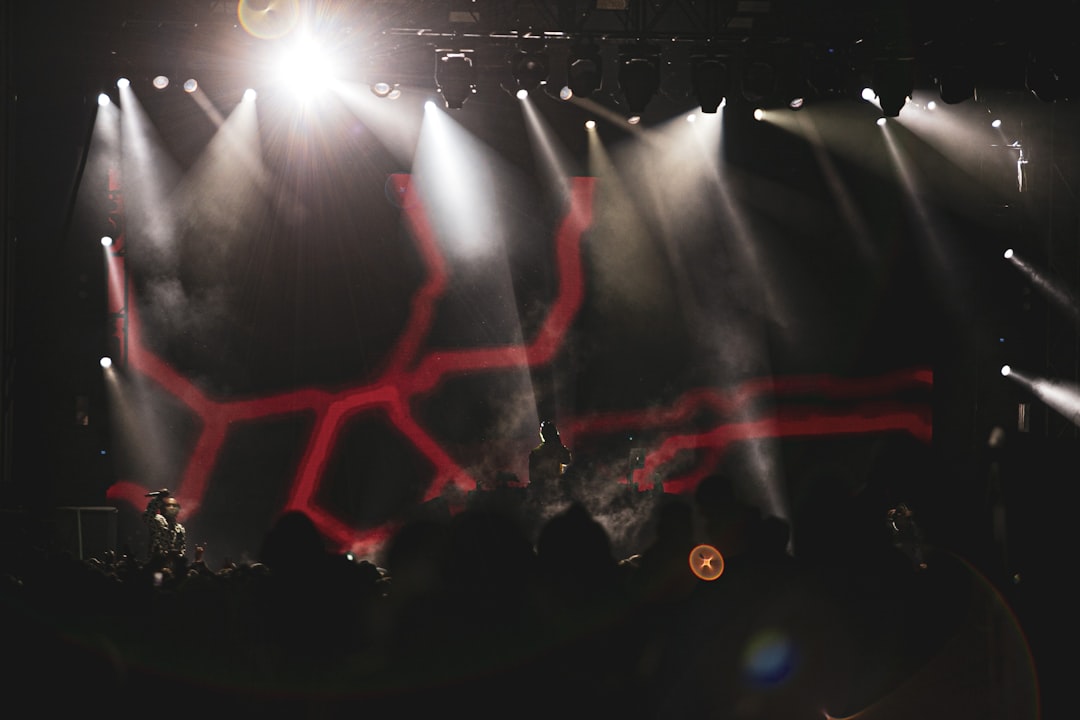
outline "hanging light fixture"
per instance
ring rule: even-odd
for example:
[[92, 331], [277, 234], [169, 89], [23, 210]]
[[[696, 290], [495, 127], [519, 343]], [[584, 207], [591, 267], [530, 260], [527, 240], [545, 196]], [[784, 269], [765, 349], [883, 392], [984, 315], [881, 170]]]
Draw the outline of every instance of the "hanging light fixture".
[[729, 76], [728, 65], [725, 58], [715, 55], [696, 55], [691, 57], [691, 82], [694, 95], [698, 101], [702, 112], [711, 114], [716, 113], [729, 92]]
[[591, 42], [572, 47], [567, 60], [567, 85], [562, 94], [565, 100], [574, 97], [588, 98], [602, 88], [603, 70], [601, 53], [599, 47]]
[[442, 95], [445, 105], [449, 109], [460, 109], [469, 98], [476, 92], [477, 82], [477, 74], [470, 51], [454, 50], [437, 50], [435, 79], [438, 92]]
[[511, 71], [519, 89], [529, 92], [546, 83], [550, 72], [549, 57], [543, 49], [530, 51], [524, 50], [518, 50], [513, 53], [510, 58]]
[[639, 118], [659, 88], [660, 84], [660, 50], [656, 46], [645, 44], [638, 44], [627, 47], [620, 52], [618, 74], [619, 85], [627, 104], [631, 118]]

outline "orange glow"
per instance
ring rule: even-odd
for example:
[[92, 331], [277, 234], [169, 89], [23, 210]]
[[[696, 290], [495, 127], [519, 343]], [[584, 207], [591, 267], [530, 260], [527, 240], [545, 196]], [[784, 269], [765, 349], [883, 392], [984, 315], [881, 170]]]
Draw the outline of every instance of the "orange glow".
[[724, 570], [725, 563], [722, 554], [714, 547], [707, 544], [702, 544], [695, 547], [689, 555], [689, 563], [691, 570], [695, 576], [702, 580], [711, 581], [720, 577]]

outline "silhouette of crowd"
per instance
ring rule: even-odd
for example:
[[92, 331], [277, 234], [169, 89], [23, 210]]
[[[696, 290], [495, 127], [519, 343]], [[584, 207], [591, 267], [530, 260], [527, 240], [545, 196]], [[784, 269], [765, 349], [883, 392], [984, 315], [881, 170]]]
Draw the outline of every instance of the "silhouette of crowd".
[[[923, 717], [1030, 718], [1034, 691], [1022, 661], [1001, 660], [1022, 655], [1018, 640], [1001, 631], [1008, 610], [949, 551], [921, 547], [918, 564], [891, 538], [884, 508], [871, 515], [847, 497], [827, 497], [792, 520], [767, 516], [740, 497], [729, 477], [715, 473], [688, 494], [663, 494], [655, 503], [640, 551], [620, 557], [607, 530], [582, 503], [572, 500], [534, 527], [526, 520], [527, 496], [507, 478], [471, 495], [462, 512], [419, 516], [397, 529], [376, 560], [357, 560], [330, 549], [309, 516], [295, 510], [281, 514], [264, 539], [257, 560], [211, 568], [201, 561], [177, 563], [155, 584], [155, 566], [123, 553], [82, 560], [48, 547], [5, 553], [2, 578], [2, 644], [11, 669], [4, 674], [3, 695], [10, 707], [31, 707], [36, 717], [99, 708], [114, 717], [238, 713], [259, 718], [417, 717], [520, 718], [737, 718], [749, 720], [898, 715], [867, 710], [884, 704]], [[723, 556], [723, 573], [710, 581], [695, 575], [690, 552], [705, 543]], [[933, 681], [919, 678], [934, 667]]]

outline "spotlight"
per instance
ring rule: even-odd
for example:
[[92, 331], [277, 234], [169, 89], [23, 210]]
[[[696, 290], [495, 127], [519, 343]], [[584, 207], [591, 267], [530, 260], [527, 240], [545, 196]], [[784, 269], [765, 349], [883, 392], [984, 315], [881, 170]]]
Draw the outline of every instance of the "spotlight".
[[110, 97], [105, 93], [99, 93], [98, 98], [98, 102], [99, 106], [103, 107], [109, 105], [111, 101]]
[[383, 98], [395, 99], [401, 95], [399, 85], [383, 81], [372, 83], [371, 88], [372, 92], [378, 97]]
[[592, 44], [584, 44], [572, 48], [568, 57], [567, 74], [568, 80], [566, 89], [570, 94], [563, 98], [568, 99], [573, 96], [588, 97], [601, 89], [602, 85], [602, 60], [599, 48]]
[[111, 358], [107, 356], [102, 356], [99, 361], [99, 365], [103, 368], [107, 369], [111, 367], [113, 363]]
[[742, 75], [742, 97], [750, 103], [759, 104], [770, 104], [771, 99], [777, 94], [777, 71], [775, 65], [770, 60], [749, 58], [745, 62]]
[[729, 81], [728, 66], [720, 57], [699, 55], [691, 57], [691, 79], [693, 92], [699, 103], [702, 112], [711, 114], [717, 112], [720, 105], [727, 96], [729, 89]]
[[519, 89], [529, 92], [546, 83], [549, 75], [549, 62], [547, 54], [542, 51], [527, 51], [521, 50], [513, 54], [510, 59], [511, 71]]
[[460, 109], [469, 97], [476, 92], [476, 81], [477, 73], [471, 57], [464, 51], [438, 51], [435, 76], [437, 90], [442, 96], [447, 109]]
[[897, 117], [913, 92], [913, 64], [911, 58], [879, 58], [873, 65], [872, 85], [883, 113], [887, 117]]
[[970, 68], [963, 64], [953, 63], [943, 68], [936, 79], [941, 100], [948, 104], [957, 104], [973, 98], [975, 94], [975, 83], [973, 74]]
[[189, 93], [194, 93], [198, 88], [198, 82], [193, 78], [188, 78], [183, 84], [183, 88], [185, 92]]
[[622, 52], [619, 59], [618, 81], [632, 116], [640, 118], [640, 116], [660, 86], [660, 49], [649, 45], [635, 45]]
[[168, 77], [164, 75], [156, 75], [152, 81], [153, 87], [159, 90], [163, 90], [168, 87], [170, 81]]
[[113, 243], [113, 238], [107, 235], [101, 237], [100, 244], [104, 247], [110, 247]]
[[847, 54], [832, 46], [827, 46], [822, 50], [814, 52], [808, 62], [809, 66], [807, 81], [813, 96], [821, 99], [842, 98], [847, 96], [851, 91], [851, 81], [854, 71], [848, 58]]

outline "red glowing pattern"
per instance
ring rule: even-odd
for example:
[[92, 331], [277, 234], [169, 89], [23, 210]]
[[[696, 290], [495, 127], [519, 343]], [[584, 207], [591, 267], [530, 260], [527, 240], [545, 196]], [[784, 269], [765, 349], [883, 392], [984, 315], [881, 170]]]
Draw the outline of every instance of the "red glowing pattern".
[[[447, 286], [448, 272], [431, 226], [407, 174], [390, 177], [426, 270], [426, 278], [412, 295], [409, 317], [379, 376], [370, 383], [333, 392], [311, 387], [253, 399], [220, 400], [209, 397], [190, 380], [147, 348], [138, 316], [130, 306], [113, 310], [127, 322], [126, 363], [131, 370], [144, 375], [187, 406], [200, 422], [197, 439], [175, 492], [185, 508], [187, 519], [197, 514], [232, 424], [299, 412], [314, 415], [314, 422], [283, 509], [305, 511], [331, 543], [360, 555], [371, 555], [397, 528], [393, 519], [368, 529], [351, 526], [317, 503], [317, 497], [329, 457], [349, 419], [362, 411], [381, 411], [435, 470], [423, 500], [437, 498], [449, 484], [468, 492], [478, 483], [412, 415], [410, 402], [434, 389], [451, 375], [538, 366], [549, 362], [561, 348], [584, 300], [580, 242], [592, 221], [594, 178], [572, 178], [567, 209], [554, 237], [558, 284], [555, 298], [538, 331], [528, 345], [421, 351], [432, 326], [434, 311]], [[846, 380], [815, 376], [753, 380], [725, 393], [713, 388], [690, 389], [670, 408], [581, 416], [560, 421], [560, 430], [569, 438], [615, 433], [626, 430], [666, 433], [631, 479], [643, 490], [651, 487], [653, 474], [680, 454], [691, 450], [698, 459], [691, 470], [664, 479], [665, 491], [691, 491], [731, 443], [752, 438], [873, 433], [902, 431], [928, 442], [932, 428], [927, 404], [889, 400], [894, 393], [931, 386], [930, 371], [899, 372], [876, 379]], [[752, 401], [793, 399], [849, 403], [832, 411], [811, 405], [778, 408], [750, 419], [731, 420]], [[108, 497], [141, 506], [147, 489], [131, 481], [119, 481], [109, 489]], [[708, 412], [717, 420], [703, 432], [686, 433], [689, 420]], [[111, 287], [126, 287], [127, 280], [110, 276]], [[122, 264], [110, 263], [109, 274], [125, 272]], [[115, 305], [127, 305], [126, 291], [122, 300], [114, 293]]]

